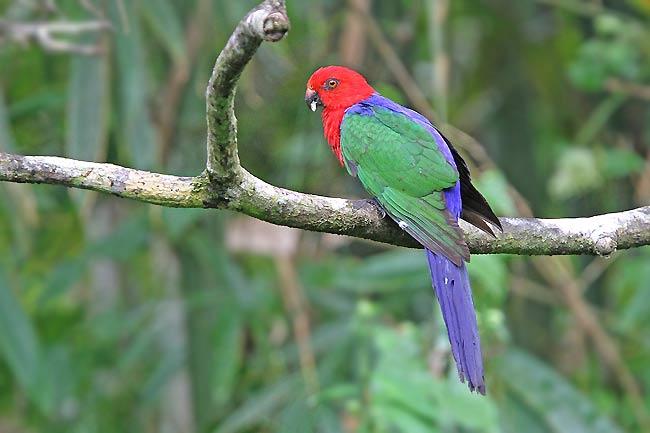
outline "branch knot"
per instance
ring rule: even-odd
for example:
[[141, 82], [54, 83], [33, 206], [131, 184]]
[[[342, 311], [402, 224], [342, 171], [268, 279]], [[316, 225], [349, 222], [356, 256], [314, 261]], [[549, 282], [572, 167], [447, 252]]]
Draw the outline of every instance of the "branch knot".
[[280, 11], [269, 14], [264, 20], [263, 24], [264, 40], [272, 42], [276, 42], [282, 39], [289, 30], [290, 26], [289, 20], [285, 13]]
[[613, 235], [609, 234], [605, 234], [601, 234], [595, 239], [594, 244], [595, 251], [599, 256], [608, 257], [615, 253], [617, 249], [617, 241]]
[[290, 22], [286, 10], [284, 1], [274, 0], [267, 0], [251, 11], [245, 20], [251, 33], [261, 40], [272, 42], [279, 42], [286, 34], [290, 28]]

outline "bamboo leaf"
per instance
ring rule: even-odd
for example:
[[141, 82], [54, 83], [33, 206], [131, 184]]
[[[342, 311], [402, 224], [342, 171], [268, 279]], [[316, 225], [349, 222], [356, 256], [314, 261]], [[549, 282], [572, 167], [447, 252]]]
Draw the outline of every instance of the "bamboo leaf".
[[501, 378], [515, 395], [542, 420], [553, 431], [565, 431], [575, 433], [622, 433], [621, 428], [613, 423], [607, 416], [600, 413], [593, 403], [578, 391], [559, 374], [540, 361], [524, 352], [512, 349], [493, 363]]
[[236, 377], [238, 369], [241, 363], [243, 344], [243, 331], [239, 305], [231, 298], [221, 303], [219, 308], [216, 313], [217, 317], [214, 327], [213, 347], [215, 348], [215, 364], [213, 368], [213, 385], [212, 387], [215, 405], [220, 406], [225, 404], [230, 401], [233, 388], [236, 381]]
[[185, 57], [184, 35], [178, 13], [170, 0], [148, 0], [144, 3], [140, 3], [142, 15], [152, 29], [158, 39], [169, 53], [176, 63], [184, 61]]
[[94, 161], [104, 159], [106, 148], [108, 97], [108, 71], [106, 58], [102, 56], [86, 56], [78, 55], [72, 59], [70, 76], [68, 87], [67, 127], [66, 131], [67, 137], [65, 150], [66, 156], [81, 160]]
[[[27, 246], [31, 241], [29, 238], [30, 234], [27, 229], [27, 225], [33, 226], [37, 224], [39, 218], [37, 202], [31, 185], [21, 185], [8, 183], [4, 186], [7, 190], [9, 199], [11, 203], [10, 207], [19, 210], [18, 215], [10, 214], [12, 222], [17, 231], [22, 235], [23, 240], [20, 244], [21, 253], [27, 250]], [[9, 119], [9, 112], [2, 89], [0, 87], [0, 152], [16, 153], [16, 145]]]
[[244, 404], [234, 411], [224, 420], [213, 433], [233, 433], [248, 429], [262, 422], [290, 398], [298, 393], [300, 381], [297, 375], [293, 375], [287, 377], [279, 382], [266, 388], [259, 392], [250, 396]]
[[0, 271], [0, 353], [7, 363], [17, 381], [30, 396], [35, 397], [39, 374], [40, 348], [36, 333], [30, 320], [12, 291], [9, 287], [6, 275]]
[[118, 23], [122, 21], [122, 11], [128, 22], [128, 28], [123, 28], [114, 36], [117, 72], [119, 79], [119, 104], [118, 129], [121, 139], [118, 151], [121, 158], [141, 169], [152, 169], [155, 165], [157, 151], [156, 132], [152, 122], [148, 104], [150, 90], [146, 58], [146, 51], [143, 43], [140, 25], [136, 11], [137, 2], [125, 1], [119, 6], [113, 1], [110, 9], [112, 21]]
[[9, 116], [8, 111], [5, 100], [4, 93], [0, 87], [0, 151], [4, 152], [8, 152], [12, 153], [16, 151], [15, 141], [11, 132], [9, 122]]

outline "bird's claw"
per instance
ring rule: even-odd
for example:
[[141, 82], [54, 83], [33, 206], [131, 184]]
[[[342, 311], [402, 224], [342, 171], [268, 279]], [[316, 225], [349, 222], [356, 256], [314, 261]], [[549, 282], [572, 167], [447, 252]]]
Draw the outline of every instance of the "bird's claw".
[[385, 218], [387, 214], [379, 202], [375, 199], [364, 199], [360, 200], [355, 200], [352, 205], [354, 209], [359, 210], [365, 209], [369, 205], [374, 208], [377, 213], [381, 219]]
[[368, 202], [375, 207], [380, 217], [380, 219], [384, 219], [386, 216], [386, 212], [381, 204], [375, 199], [369, 199]]

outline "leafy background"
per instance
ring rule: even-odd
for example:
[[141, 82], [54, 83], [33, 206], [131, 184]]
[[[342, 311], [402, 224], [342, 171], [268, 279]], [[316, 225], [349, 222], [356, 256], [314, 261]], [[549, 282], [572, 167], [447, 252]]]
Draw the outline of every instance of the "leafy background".
[[[484, 348], [489, 396], [470, 395], [450, 364], [449, 347], [421, 253], [348, 239], [278, 228], [223, 212], [167, 209], [64, 188], [0, 184], [0, 432], [534, 432], [650, 432], [650, 310], [650, 249], [621, 252], [608, 259], [475, 256], [470, 266]], [[316, 67], [338, 62], [361, 69], [386, 96], [436, 113], [438, 122], [446, 121], [480, 140], [487, 154], [466, 138], [454, 140], [470, 162], [478, 185], [500, 215], [579, 216], [632, 208], [650, 202], [650, 71], [649, 2], [645, 0], [454, 0], [316, 0], [308, 2], [287, 0], [293, 29], [282, 43], [263, 46], [242, 77], [237, 102], [242, 163], [255, 174], [275, 184], [306, 192], [363, 198], [361, 188], [341, 170], [323, 142], [319, 120], [303, 106], [304, 81]], [[104, 47], [100, 56], [54, 55], [34, 46], [0, 45], [0, 150], [25, 154], [61, 155], [183, 175], [199, 174], [205, 163], [204, 90], [215, 56], [253, 1], [105, 0], [94, 3], [113, 24], [114, 31], [87, 41]], [[39, 0], [0, 0], [0, 12], [9, 20], [94, 19], [82, 1], [60, 0], [52, 13]], [[367, 10], [369, 18], [361, 18], [356, 9]]]

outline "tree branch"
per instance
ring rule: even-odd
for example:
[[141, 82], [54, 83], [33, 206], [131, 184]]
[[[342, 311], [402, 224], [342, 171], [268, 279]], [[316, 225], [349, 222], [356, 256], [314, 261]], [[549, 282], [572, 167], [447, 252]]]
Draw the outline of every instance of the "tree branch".
[[237, 82], [244, 68], [263, 41], [276, 42], [282, 39], [290, 27], [284, 0], [266, 0], [248, 13], [236, 28], [216, 60], [206, 93], [206, 105], [208, 130], [207, 137], [207, 149], [208, 155], [207, 170], [211, 178], [221, 183], [236, 179], [242, 173], [237, 151], [237, 124], [234, 112], [234, 99]]
[[[383, 218], [374, 204], [367, 200], [350, 200], [305, 194], [273, 186], [256, 178], [241, 168], [241, 179], [234, 187], [214, 186], [205, 175], [194, 177], [181, 177], [147, 172], [113, 165], [78, 161], [65, 158], [36, 156], [22, 156], [0, 153], [0, 180], [24, 183], [45, 183], [92, 190], [144, 202], [171, 207], [196, 208], [214, 208], [234, 210], [272, 223], [308, 230], [352, 236], [402, 246], [420, 248], [418, 244], [401, 230], [389, 218]], [[519, 218], [500, 218], [505, 231], [493, 238], [466, 224], [462, 224], [470, 250], [478, 254], [509, 253], [527, 255], [560, 255], [575, 254], [608, 255], [616, 251], [650, 244], [650, 206], [633, 210], [585, 218], [551, 219]]]
[[108, 164], [80, 161], [60, 157], [42, 156], [20, 156], [0, 152], [0, 180], [10, 182], [60, 185], [73, 188], [86, 189], [111, 194], [116, 196], [169, 207], [183, 207], [190, 208], [203, 207], [202, 197], [204, 197], [208, 181], [203, 177], [179, 177], [154, 173]]
[[[283, 0], [266, 0], [247, 15], [239, 24], [216, 61], [206, 94], [208, 131], [207, 136], [208, 159], [206, 172], [196, 177], [181, 177], [147, 172], [113, 165], [42, 156], [22, 156], [0, 153], [0, 181], [27, 183], [43, 183], [92, 190], [144, 202], [171, 207], [227, 209], [240, 212], [276, 224], [315, 231], [346, 235], [407, 247], [421, 247], [388, 218], [384, 218], [374, 204], [367, 200], [350, 200], [310, 195], [273, 186], [253, 176], [241, 167], [237, 153], [237, 134], [233, 103], [236, 83], [243, 69], [262, 41], [279, 41], [290, 28]], [[466, 224], [462, 224], [471, 253], [507, 253], [527, 255], [556, 255], [577, 254], [608, 255], [619, 249], [626, 249], [650, 244], [650, 206], [635, 210], [586, 218], [543, 220], [531, 218], [501, 218], [504, 232], [493, 238]]]

